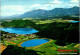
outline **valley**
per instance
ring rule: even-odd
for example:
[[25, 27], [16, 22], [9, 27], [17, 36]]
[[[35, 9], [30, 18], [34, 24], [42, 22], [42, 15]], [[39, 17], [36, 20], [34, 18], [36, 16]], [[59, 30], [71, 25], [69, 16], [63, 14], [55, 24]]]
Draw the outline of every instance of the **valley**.
[[[3, 28], [6, 27], [13, 28], [11, 27], [22, 28], [33, 28], [39, 31], [38, 33], [29, 34], [23, 35], [10, 33], [2, 31], [1, 32], [1, 43], [2, 47], [5, 46], [6, 48], [0, 51], [2, 51], [2, 54], [6, 54], [4, 53], [8, 54], [7, 51], [10, 52], [12, 52], [9, 50], [11, 50], [15, 51], [15, 47], [16, 48], [17, 48], [16, 50], [20, 50], [18, 49], [22, 48], [20, 49], [25, 48], [23, 49], [24, 51], [24, 52], [22, 50], [20, 51], [22, 51], [21, 53], [27, 54], [31, 53], [32, 55], [34, 51], [34, 54], [41, 55], [55, 55], [61, 52], [57, 51], [60, 49], [64, 49], [62, 50], [67, 49], [72, 50], [74, 49], [78, 51], [74, 53], [80, 54], [79, 53], [79, 45], [80, 45], [78, 41], [79, 36], [78, 31], [79, 33], [79, 26], [78, 28], [79, 23], [71, 23], [68, 21], [73, 21], [75, 20], [71, 20], [59, 18], [60, 19], [48, 19], [50, 20], [46, 19], [32, 19], [28, 20], [30, 19], [27, 19], [23, 20], [25, 19], [13, 20], [9, 22], [7, 21], [1, 23], [1, 25]], [[49, 39], [50, 41], [41, 45], [33, 47], [22, 47], [21, 44], [22, 43], [29, 40], [33, 40], [34, 39]], [[23, 53], [25, 52], [26, 50], [27, 52], [25, 53]], [[8, 53], [10, 54], [12, 53]], [[13, 54], [15, 54], [14, 52]], [[28, 51], [31, 51], [29, 52]]]

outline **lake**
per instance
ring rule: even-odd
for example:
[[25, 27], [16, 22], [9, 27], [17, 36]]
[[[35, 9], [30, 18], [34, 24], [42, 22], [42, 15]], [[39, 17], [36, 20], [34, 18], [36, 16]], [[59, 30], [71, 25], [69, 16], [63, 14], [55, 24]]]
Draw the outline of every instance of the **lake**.
[[32, 28], [0, 28], [0, 30], [11, 33], [20, 34], [31, 34], [39, 32], [39, 31], [36, 30]]
[[80, 21], [70, 21], [68, 22], [74, 23], [78, 23]]
[[27, 41], [26, 41], [21, 44], [22, 47], [32, 47], [40, 45], [48, 42], [49, 41], [51, 40], [48, 39], [35, 39]]

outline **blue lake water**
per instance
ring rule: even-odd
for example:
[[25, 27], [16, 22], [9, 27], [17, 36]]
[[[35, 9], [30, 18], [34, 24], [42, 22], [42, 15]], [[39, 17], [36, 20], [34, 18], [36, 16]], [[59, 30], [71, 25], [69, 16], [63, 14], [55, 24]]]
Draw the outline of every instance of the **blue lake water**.
[[34, 40], [30, 40], [22, 43], [21, 46], [24, 47], [32, 47], [40, 45], [44, 43], [46, 43], [51, 40], [47, 39], [32, 39]]
[[11, 33], [22, 34], [31, 34], [39, 32], [39, 31], [36, 30], [32, 28], [0, 28], [0, 30]]
[[80, 21], [70, 21], [68, 22], [74, 23], [78, 23]]

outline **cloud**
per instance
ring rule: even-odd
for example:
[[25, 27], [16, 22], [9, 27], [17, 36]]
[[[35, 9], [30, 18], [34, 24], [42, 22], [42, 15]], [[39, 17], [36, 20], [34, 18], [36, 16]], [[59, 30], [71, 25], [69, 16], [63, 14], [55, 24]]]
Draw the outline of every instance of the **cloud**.
[[1, 6], [1, 12], [2, 16], [6, 15], [10, 16], [8, 15], [20, 14], [21, 14], [27, 11], [26, 8], [26, 6], [22, 6], [18, 5], [20, 6], [16, 5], [10, 5], [6, 6]]
[[2, 10], [6, 10], [15, 11], [13, 10], [18, 11], [25, 11], [23, 7], [22, 9], [23, 6], [2, 6], [1, 8]]
[[76, 3], [74, 4], [66, 4], [71, 7], [78, 6], [80, 5]]
[[[78, 1], [79, 0], [72, 0], [68, 2], [58, 1], [60, 0], [54, 0], [53, 2], [49, 2], [51, 3], [44, 5], [47, 7], [51, 7], [51, 9], [58, 8], [68, 8], [76, 6], [79, 6]], [[72, 2], [77, 2], [75, 3]]]
[[78, 3], [80, 1], [76, 0], [71, 0], [70, 2], [74, 3]]
[[54, 8], [59, 7], [59, 5], [63, 4], [63, 2], [58, 0], [55, 0], [51, 2], [50, 3], [45, 5], [45, 7], [50, 8], [48, 9], [53, 9]]
[[36, 7], [42, 6], [39, 4], [35, 4], [31, 6], [31, 8]]
[[43, 6], [47, 7], [54, 7], [54, 5], [52, 4], [47, 4]]
[[47, 6], [38, 4], [35, 4], [30, 7], [32, 9], [47, 9]]
[[52, 2], [50, 3], [57, 4], [61, 4], [62, 2], [63, 1], [55, 0]]
[[[68, 8], [76, 6], [78, 6], [78, 3], [72, 3], [71, 1], [67, 2], [56, 0], [53, 1], [46, 4], [35, 4], [30, 7], [34, 10], [37, 9], [41, 9], [50, 10], [56, 8]], [[78, 2], [77, 1], [77, 0], [74, 1]], [[73, 1], [75, 0], [73, 0], [71, 0]]]

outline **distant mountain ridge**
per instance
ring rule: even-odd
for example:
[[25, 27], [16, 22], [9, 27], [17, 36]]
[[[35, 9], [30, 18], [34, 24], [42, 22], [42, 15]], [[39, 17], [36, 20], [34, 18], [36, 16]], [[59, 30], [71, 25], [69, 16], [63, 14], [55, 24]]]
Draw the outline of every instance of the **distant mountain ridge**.
[[54, 17], [58, 17], [62, 16], [71, 15], [72, 16], [73, 15], [78, 16], [79, 14], [79, 7], [75, 7], [77, 6], [70, 8], [56, 8], [48, 11], [46, 10], [41, 9], [30, 11], [32, 12], [26, 12], [19, 17], [23, 17], [26, 18], [24, 17], [35, 18], [41, 18]]
[[79, 16], [79, 7], [75, 7], [77, 6], [70, 8], [56, 8], [51, 10], [47, 10], [39, 9], [26, 12], [25, 13], [21, 15], [17, 15], [16, 17], [16, 15], [8, 17], [9, 18], [46, 18], [55, 17], [59, 17], [69, 15], [71, 16], [76, 15], [74, 16]]

